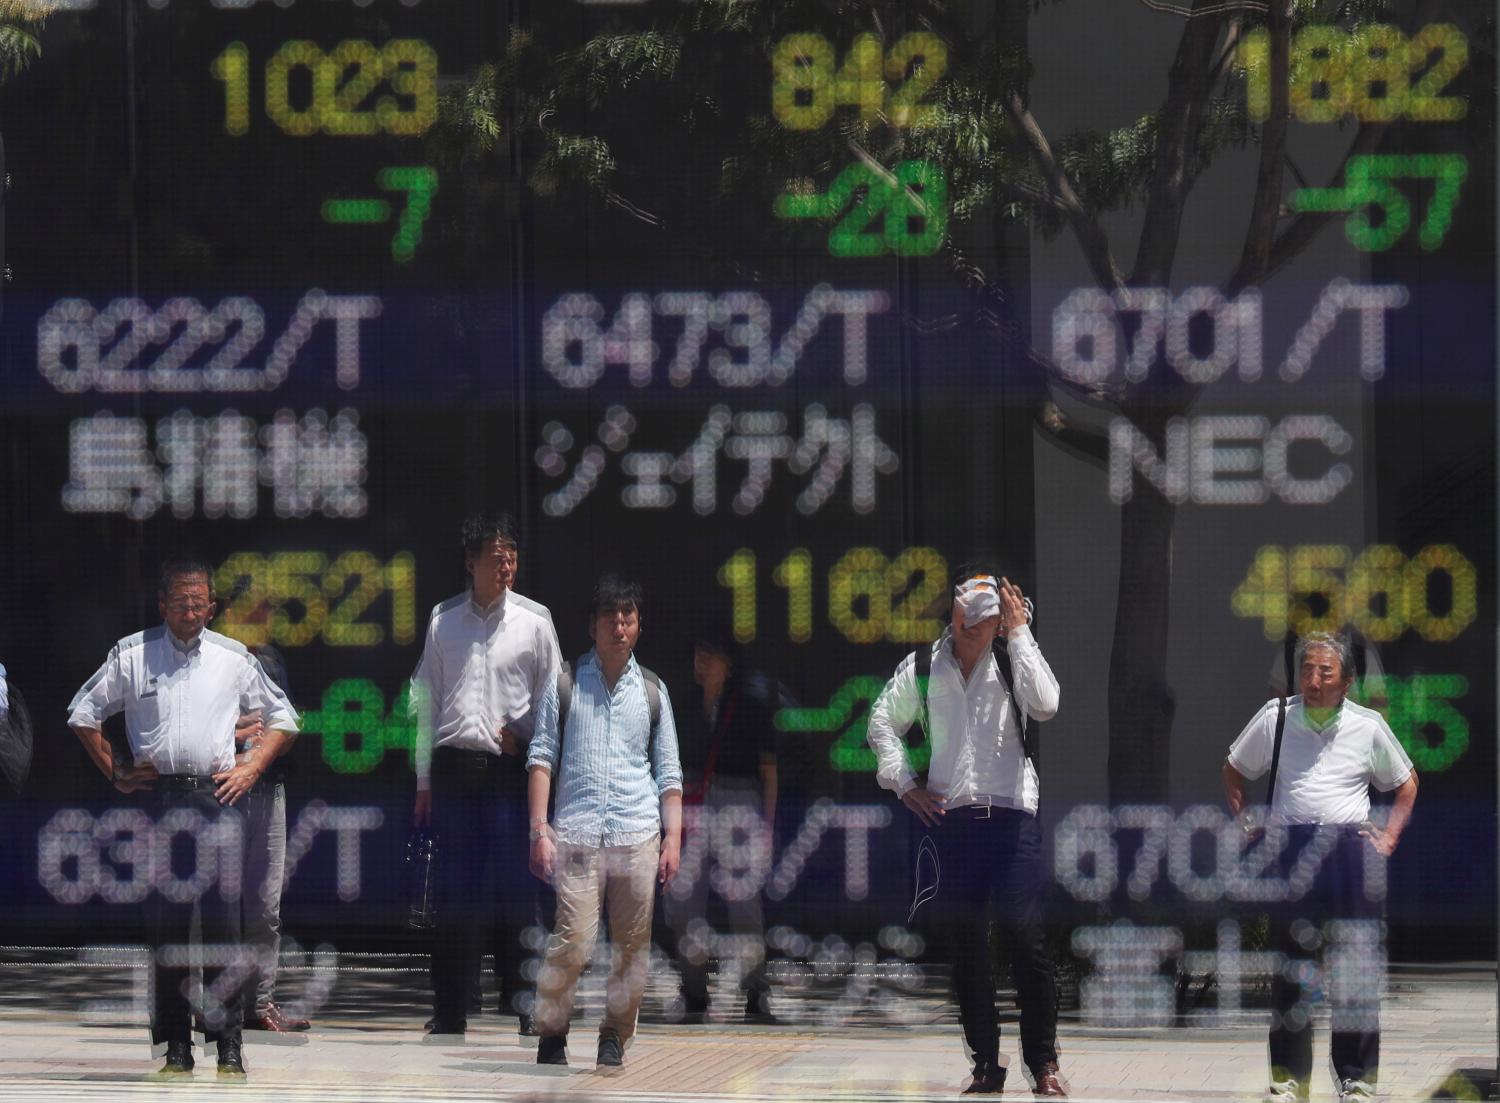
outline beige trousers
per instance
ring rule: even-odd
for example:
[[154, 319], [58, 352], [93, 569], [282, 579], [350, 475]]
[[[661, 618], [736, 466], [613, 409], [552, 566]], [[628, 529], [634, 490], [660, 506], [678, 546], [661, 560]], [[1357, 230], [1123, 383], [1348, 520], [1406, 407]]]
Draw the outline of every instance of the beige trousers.
[[648, 977], [650, 935], [660, 839], [656, 836], [640, 844], [602, 848], [559, 844], [554, 884], [557, 898], [556, 920], [538, 977], [536, 1023], [541, 1036], [567, 1035], [578, 981], [595, 944], [602, 906], [608, 909], [612, 964], [606, 987], [606, 1004], [599, 1032], [617, 1032], [623, 1046], [633, 1036]]

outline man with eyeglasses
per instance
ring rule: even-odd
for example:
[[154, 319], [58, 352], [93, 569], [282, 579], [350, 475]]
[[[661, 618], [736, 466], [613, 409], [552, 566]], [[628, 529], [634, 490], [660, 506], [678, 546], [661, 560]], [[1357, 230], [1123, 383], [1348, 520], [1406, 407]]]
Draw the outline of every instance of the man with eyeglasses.
[[[1285, 965], [1271, 980], [1272, 1023], [1268, 1039], [1271, 1082], [1264, 1097], [1266, 1103], [1304, 1103], [1309, 1099], [1313, 1069], [1313, 992], [1324, 975], [1331, 1008], [1330, 1057], [1339, 1103], [1367, 1103], [1376, 1097], [1380, 1046], [1379, 1014], [1384, 965], [1382, 906], [1385, 880], [1383, 862], [1393, 854], [1413, 812], [1419, 781], [1409, 755], [1379, 712], [1347, 700], [1356, 674], [1355, 652], [1349, 637], [1314, 633], [1298, 640], [1294, 652], [1299, 695], [1272, 699], [1259, 709], [1232, 745], [1220, 770], [1227, 800], [1251, 845], [1273, 848], [1271, 860], [1285, 881], [1287, 895], [1269, 908], [1270, 947], [1285, 958]], [[1384, 827], [1372, 821], [1370, 787], [1394, 794]], [[1248, 783], [1269, 772], [1267, 808], [1251, 805]]]
[[[992, 897], [1007, 936], [1019, 1002], [1022, 1057], [1038, 1097], [1065, 1096], [1057, 1060], [1054, 968], [1043, 947], [1043, 903], [1047, 881], [1037, 811], [1039, 784], [1026, 721], [1050, 719], [1058, 709], [1059, 687], [1029, 628], [1029, 607], [1020, 589], [981, 560], [959, 567], [950, 625], [936, 642], [904, 658], [871, 709], [867, 737], [878, 758], [878, 784], [893, 791], [928, 830], [922, 849], [928, 855], [913, 912], [927, 907], [927, 925], [946, 946], [973, 1074], [965, 1093], [1001, 1093], [1007, 1072], [999, 1062], [999, 1031], [988, 930]], [[931, 766], [924, 783], [907, 762], [903, 734], [920, 719], [931, 745]]]
[[541, 696], [556, 680], [561, 655], [554, 626], [546, 608], [511, 591], [518, 569], [518, 537], [511, 518], [504, 513], [470, 517], [460, 534], [471, 588], [433, 608], [419, 665], [411, 681], [417, 719], [415, 823], [420, 827], [430, 823], [437, 838], [436, 928], [432, 963], [434, 1010], [429, 1035], [464, 1035], [484, 937], [492, 936], [501, 1013], [518, 1014], [520, 1035], [533, 1035], [529, 988], [521, 970], [530, 955], [521, 942], [525, 929], [537, 922], [538, 890], [528, 871], [525, 755]]
[[[165, 624], [122, 639], [70, 703], [69, 723], [97, 767], [121, 793], [138, 794], [155, 822], [195, 820], [202, 826], [197, 846], [234, 846], [241, 836], [239, 801], [252, 789], [298, 725], [298, 716], [283, 692], [241, 644], [206, 628], [215, 608], [211, 568], [195, 559], [176, 559], [161, 568], [157, 604]], [[192, 1014], [188, 993], [194, 901], [156, 891], [147, 898], [146, 921], [155, 959], [155, 999], [152, 1020], [153, 1044], [166, 1050], [160, 1079], [190, 1078], [194, 1064], [190, 1034]], [[224, 953], [240, 953], [239, 886], [214, 882], [198, 898], [203, 943], [219, 952], [204, 955], [202, 1015], [207, 1043], [217, 1043], [218, 1075], [229, 1080], [246, 1076], [241, 1050], [241, 995], [237, 984], [219, 993]], [[235, 728], [238, 718], [259, 709], [266, 732], [257, 750], [236, 762]], [[131, 759], [117, 762], [101, 729], [105, 719], [123, 710]]]

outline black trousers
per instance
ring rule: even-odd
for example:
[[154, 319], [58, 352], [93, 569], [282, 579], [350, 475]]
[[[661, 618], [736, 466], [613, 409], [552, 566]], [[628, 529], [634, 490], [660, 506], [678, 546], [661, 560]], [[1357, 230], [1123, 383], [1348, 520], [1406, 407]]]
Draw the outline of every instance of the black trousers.
[[[144, 915], [154, 959], [153, 1043], [190, 1042], [194, 1008], [189, 997], [194, 952], [191, 944], [194, 910], [199, 912], [203, 946], [210, 949], [203, 957], [202, 977], [205, 993], [199, 1007], [208, 1043], [241, 1039], [241, 967], [221, 983], [228, 957], [242, 952], [239, 885], [234, 883], [226, 896], [220, 856], [239, 844], [240, 814], [236, 808], [219, 805], [210, 782], [191, 790], [179, 789], [171, 778], [160, 778], [145, 796], [146, 806], [159, 828], [172, 813], [195, 813], [208, 827], [189, 847], [186, 831], [174, 837], [171, 864], [176, 883], [168, 888], [159, 881], [147, 901]], [[200, 892], [194, 880], [194, 866], [207, 884]], [[209, 832], [220, 830], [221, 848]], [[204, 871], [217, 874], [207, 879]]]
[[518, 998], [532, 989], [521, 970], [532, 953], [521, 942], [525, 928], [538, 922], [540, 883], [528, 872], [529, 842], [524, 759], [516, 756], [499, 756], [439, 747], [432, 759], [432, 825], [437, 838], [437, 885], [432, 970], [435, 1019], [440, 1027], [461, 1031], [466, 1025], [469, 995], [487, 942], [494, 955], [501, 1014], [518, 1012]]
[[1330, 1000], [1332, 1016], [1331, 1058], [1336, 1078], [1377, 1082], [1379, 1055], [1379, 997], [1384, 962], [1379, 940], [1380, 902], [1370, 900], [1365, 890], [1366, 851], [1373, 849], [1353, 825], [1289, 827], [1289, 842], [1279, 859], [1283, 876], [1292, 872], [1309, 847], [1308, 860], [1319, 850], [1327, 850], [1305, 894], [1272, 910], [1271, 948], [1286, 956], [1286, 967], [1272, 978], [1273, 1015], [1269, 1043], [1273, 1079], [1295, 1078], [1305, 1093], [1313, 1071], [1311, 995], [1321, 984]]
[[992, 905], [1008, 947], [1018, 994], [1023, 1061], [1033, 1070], [1057, 1058], [1056, 1039], [1057, 1004], [1053, 966], [1044, 949], [1043, 919], [1046, 878], [1040, 827], [1035, 817], [1023, 811], [996, 807], [991, 809], [953, 809], [929, 835], [936, 848], [939, 864], [937, 891], [917, 912], [924, 930], [937, 939], [952, 966], [953, 983], [966, 1042], [975, 1060], [998, 1061], [1000, 1035], [989, 932]]

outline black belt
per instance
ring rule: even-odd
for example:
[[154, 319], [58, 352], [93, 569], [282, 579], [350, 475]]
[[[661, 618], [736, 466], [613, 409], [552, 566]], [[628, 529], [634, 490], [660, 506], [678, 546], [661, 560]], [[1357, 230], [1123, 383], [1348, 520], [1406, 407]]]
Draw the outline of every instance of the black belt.
[[482, 771], [499, 768], [504, 757], [487, 752], [454, 747], [436, 747], [434, 751], [434, 758], [441, 756], [454, 764], [463, 766], [473, 770]]
[[974, 804], [945, 809], [946, 817], [954, 817], [964, 819], [980, 820], [997, 819], [1004, 815], [1030, 815], [1025, 810], [1004, 805], [990, 804]]
[[176, 791], [216, 790], [219, 784], [212, 776], [204, 775], [169, 774], [159, 776], [157, 781], [161, 788]]

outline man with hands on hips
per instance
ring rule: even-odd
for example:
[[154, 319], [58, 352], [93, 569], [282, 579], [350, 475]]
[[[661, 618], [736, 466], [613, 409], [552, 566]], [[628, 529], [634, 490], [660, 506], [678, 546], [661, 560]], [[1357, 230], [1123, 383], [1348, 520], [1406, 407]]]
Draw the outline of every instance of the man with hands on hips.
[[[567, 1064], [566, 1041], [577, 982], [593, 948], [601, 912], [607, 909], [614, 956], [599, 1033], [596, 1064], [601, 1070], [619, 1067], [634, 1031], [646, 984], [655, 883], [668, 884], [680, 865], [682, 779], [675, 725], [665, 686], [632, 656], [641, 631], [642, 591], [636, 583], [606, 574], [595, 587], [588, 626], [595, 648], [580, 660], [575, 678], [564, 677], [544, 696], [529, 754], [530, 864], [536, 876], [553, 884], [557, 900], [556, 921], [537, 980], [538, 1064]], [[557, 791], [554, 823], [548, 823], [548, 805], [554, 777]]]
[[[1037, 811], [1038, 775], [1027, 743], [1026, 719], [1047, 720], [1058, 710], [1059, 686], [1030, 631], [1028, 607], [1021, 590], [983, 560], [959, 567], [950, 626], [936, 642], [904, 658], [872, 707], [867, 737], [878, 758], [878, 784], [893, 791], [929, 830], [918, 869], [926, 874], [912, 911], [925, 907], [926, 925], [947, 951], [973, 1074], [965, 1093], [1000, 1093], [1007, 1073], [999, 1061], [999, 1031], [988, 929], [992, 898], [1006, 932], [1018, 991], [1022, 1056], [1038, 1096], [1066, 1095], [1057, 1065], [1055, 973], [1043, 947], [1043, 904], [1047, 880]], [[904, 734], [919, 719], [926, 730], [932, 751], [927, 783], [921, 786], [906, 757]], [[1002, 640], [1011, 672], [1008, 680], [998, 659], [997, 640]]]
[[[1266, 702], [1231, 746], [1221, 772], [1227, 800], [1251, 845], [1278, 847], [1274, 860], [1290, 895], [1270, 908], [1270, 948], [1286, 957], [1286, 966], [1272, 978], [1272, 1024], [1269, 1036], [1271, 1078], [1266, 1103], [1304, 1103], [1309, 1097], [1313, 1066], [1310, 991], [1316, 985], [1319, 945], [1326, 942], [1326, 958], [1344, 963], [1330, 969], [1331, 1061], [1340, 1103], [1359, 1103], [1373, 1099], [1378, 1081], [1380, 992], [1383, 969], [1381, 940], [1383, 885], [1366, 884], [1369, 871], [1393, 854], [1412, 814], [1419, 782], [1410, 758], [1379, 712], [1346, 699], [1355, 677], [1355, 654], [1348, 638], [1319, 633], [1298, 640], [1294, 656], [1300, 694]], [[1248, 782], [1272, 772], [1270, 806], [1263, 826], [1251, 812]], [[1393, 803], [1384, 827], [1371, 821], [1370, 787], [1393, 793]], [[1312, 871], [1310, 878], [1291, 877], [1294, 868]]]
[[[252, 789], [298, 725], [298, 717], [284, 693], [240, 643], [207, 629], [215, 610], [211, 568], [196, 560], [178, 559], [163, 566], [158, 587], [158, 609], [165, 623], [118, 641], [104, 663], [72, 699], [68, 721], [96, 766], [121, 793], [138, 794], [157, 823], [173, 811], [192, 811], [210, 827], [240, 833], [238, 802]], [[153, 1045], [165, 1049], [166, 1063], [158, 1075], [164, 1080], [191, 1077], [193, 1065], [187, 967], [172, 957], [189, 948], [195, 901], [171, 901], [156, 891], [147, 898], [146, 920], [155, 958], [155, 991], [152, 1024]], [[221, 1001], [201, 1007], [208, 1042], [217, 1044], [218, 1073], [223, 1078], [245, 1077], [241, 1048], [241, 997], [237, 985]], [[204, 943], [233, 949], [240, 944], [239, 901], [226, 899], [217, 881], [199, 899]], [[242, 714], [259, 709], [266, 730], [257, 750], [236, 763], [235, 727]], [[116, 763], [101, 727], [105, 719], [123, 710], [132, 760]], [[204, 991], [214, 990], [223, 965], [210, 963], [204, 967]]]

